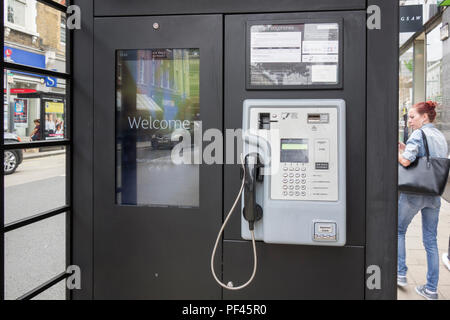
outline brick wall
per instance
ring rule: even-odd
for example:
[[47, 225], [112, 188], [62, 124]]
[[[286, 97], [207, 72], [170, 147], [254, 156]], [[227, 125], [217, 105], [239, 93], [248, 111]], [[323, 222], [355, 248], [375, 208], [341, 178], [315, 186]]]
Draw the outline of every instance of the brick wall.
[[61, 46], [60, 31], [61, 13], [57, 10], [38, 2], [37, 5], [37, 19], [36, 17], [37, 30], [38, 34], [39, 32], [42, 49], [46, 50], [51, 50], [55, 51], [59, 54], [64, 54], [65, 46]]

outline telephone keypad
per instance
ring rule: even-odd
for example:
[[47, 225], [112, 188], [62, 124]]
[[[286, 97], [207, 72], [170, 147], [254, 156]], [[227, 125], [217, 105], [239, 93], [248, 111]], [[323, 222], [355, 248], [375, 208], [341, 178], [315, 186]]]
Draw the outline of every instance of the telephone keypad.
[[[284, 172], [282, 175], [282, 195], [287, 198], [296, 197], [299, 201], [307, 195], [307, 168], [303, 165], [299, 165], [295, 163], [291, 164], [289, 163], [285, 163], [281, 166]], [[291, 200], [296, 200], [295, 198]]]

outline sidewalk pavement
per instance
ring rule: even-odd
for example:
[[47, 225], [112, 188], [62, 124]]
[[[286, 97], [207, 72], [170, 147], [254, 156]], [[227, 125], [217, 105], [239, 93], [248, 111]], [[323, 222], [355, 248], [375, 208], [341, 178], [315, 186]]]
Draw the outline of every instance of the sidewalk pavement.
[[[406, 261], [408, 268], [407, 278], [408, 280], [408, 286], [397, 290], [399, 300], [420, 300], [424, 299], [415, 292], [415, 286], [426, 284], [426, 278], [427, 266], [426, 253], [422, 241], [422, 232], [421, 213], [419, 212], [414, 218], [409, 227], [406, 236]], [[442, 262], [442, 254], [448, 251], [450, 231], [450, 203], [442, 199], [442, 204], [439, 218], [437, 243], [438, 243], [440, 268], [438, 290], [439, 300], [450, 300], [450, 272]]]
[[50, 156], [58, 155], [67, 153], [66, 152], [65, 148], [60, 150], [47, 151], [39, 152], [24, 152], [23, 155], [24, 160], [28, 159], [39, 158]]

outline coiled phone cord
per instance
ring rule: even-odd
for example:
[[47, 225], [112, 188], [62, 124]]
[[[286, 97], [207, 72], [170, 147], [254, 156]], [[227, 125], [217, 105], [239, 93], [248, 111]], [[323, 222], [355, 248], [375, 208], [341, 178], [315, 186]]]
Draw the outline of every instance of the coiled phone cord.
[[243, 154], [241, 154], [241, 163], [243, 170], [243, 177], [241, 187], [237, 197], [224, 222], [220, 230], [215, 243], [211, 258], [211, 270], [214, 277], [217, 283], [224, 288], [230, 290], [239, 290], [244, 288], [248, 286], [253, 280], [255, 276], [257, 268], [257, 257], [254, 230], [250, 230], [252, 239], [253, 250], [254, 256], [254, 265], [253, 272], [249, 280], [244, 284], [235, 288], [231, 282], [227, 285], [221, 282], [216, 275], [214, 268], [214, 259], [219, 242], [222, 234], [240, 198], [244, 188], [245, 184], [245, 168], [244, 163]]

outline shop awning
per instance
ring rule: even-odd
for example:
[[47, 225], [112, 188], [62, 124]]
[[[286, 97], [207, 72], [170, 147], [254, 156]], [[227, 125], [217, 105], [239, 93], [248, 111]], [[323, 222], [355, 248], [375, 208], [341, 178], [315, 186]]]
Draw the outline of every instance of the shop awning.
[[152, 99], [148, 96], [143, 94], [137, 94], [136, 105], [137, 110], [149, 111], [154, 113], [159, 112], [163, 112], [163, 109]]

